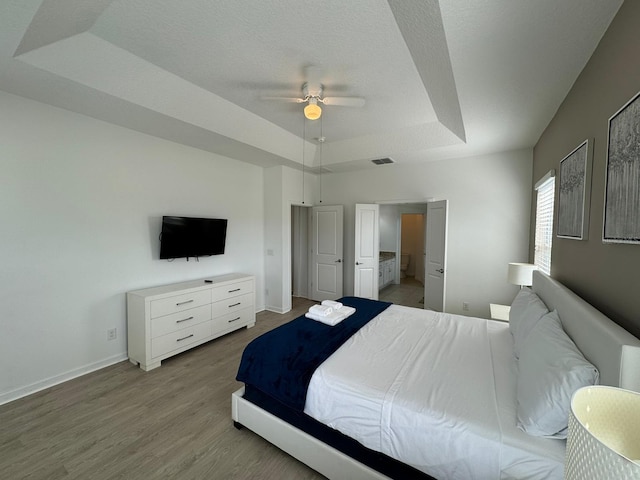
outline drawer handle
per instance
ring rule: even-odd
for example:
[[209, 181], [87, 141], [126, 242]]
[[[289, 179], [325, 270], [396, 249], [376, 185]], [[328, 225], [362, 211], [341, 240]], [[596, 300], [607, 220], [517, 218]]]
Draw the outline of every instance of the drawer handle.
[[194, 334], [191, 334], [187, 336], [182, 338], [177, 339], [178, 342], [185, 340], [194, 336]]
[[178, 303], [176, 303], [176, 306], [180, 306], [186, 304], [194, 302], [194, 300], [192, 299], [190, 300]]
[[241, 317], [239, 317], [229, 320], [228, 319], [228, 323], [230, 323], [241, 319]]
[[241, 288], [236, 288], [238, 289], [229, 290], [228, 293], [231, 293], [236, 292], [241, 290]]
[[176, 323], [180, 323], [190, 320], [194, 318], [195, 317], [191, 316], [189, 317], [181, 320], [177, 320]]
[[241, 302], [239, 302], [228, 306], [228, 308], [231, 308], [236, 306], [241, 305]]

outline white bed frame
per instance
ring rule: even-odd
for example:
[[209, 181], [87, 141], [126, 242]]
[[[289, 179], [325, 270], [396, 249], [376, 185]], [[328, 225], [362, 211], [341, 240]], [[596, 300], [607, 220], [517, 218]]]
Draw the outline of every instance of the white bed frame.
[[[533, 290], [544, 302], [550, 310], [557, 310], [565, 330], [588, 360], [600, 370], [600, 384], [615, 386], [640, 392], [640, 340], [635, 337], [612, 321], [561, 284], [540, 272], [534, 270]], [[387, 479], [387, 477], [294, 427], [243, 398], [244, 387], [232, 394], [232, 419], [238, 424], [246, 427], [289, 454], [330, 479], [342, 479], [347, 478], [355, 480]]]

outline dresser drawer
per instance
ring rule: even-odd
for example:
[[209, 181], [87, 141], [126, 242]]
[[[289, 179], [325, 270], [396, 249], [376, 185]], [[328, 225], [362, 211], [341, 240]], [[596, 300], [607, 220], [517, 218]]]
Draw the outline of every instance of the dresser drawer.
[[192, 326], [205, 321], [211, 320], [211, 304], [205, 305], [180, 312], [155, 318], [151, 320], [151, 337], [154, 338]]
[[213, 318], [246, 308], [253, 305], [253, 293], [243, 295], [219, 301], [212, 304], [212, 318]]
[[213, 319], [213, 331], [214, 335], [218, 332], [240, 327], [245, 326], [250, 323], [253, 317], [252, 308], [246, 308], [242, 310], [235, 311]]
[[242, 295], [249, 293], [253, 293], [253, 280], [247, 280], [223, 286], [217, 287], [212, 288], [212, 297], [211, 301], [215, 302], [223, 299], [237, 296]]
[[184, 294], [177, 295], [156, 300], [152, 300], [150, 303], [150, 314], [151, 318], [154, 318], [179, 312], [207, 304], [211, 302], [211, 289], [206, 289]]
[[212, 322], [208, 321], [190, 327], [155, 338], [151, 340], [151, 357], [158, 357], [187, 346], [201, 341], [212, 335]]

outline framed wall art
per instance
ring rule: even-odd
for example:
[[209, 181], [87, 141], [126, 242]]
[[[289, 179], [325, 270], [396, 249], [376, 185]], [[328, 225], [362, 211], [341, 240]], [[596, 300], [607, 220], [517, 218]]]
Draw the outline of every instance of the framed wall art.
[[590, 201], [592, 160], [592, 146], [588, 140], [586, 140], [560, 161], [560, 168], [557, 237], [579, 240], [586, 240], [588, 236]]
[[609, 120], [608, 145], [607, 156], [603, 235], [603, 241], [609, 243], [629, 243], [640, 244], [640, 91], [617, 112]]

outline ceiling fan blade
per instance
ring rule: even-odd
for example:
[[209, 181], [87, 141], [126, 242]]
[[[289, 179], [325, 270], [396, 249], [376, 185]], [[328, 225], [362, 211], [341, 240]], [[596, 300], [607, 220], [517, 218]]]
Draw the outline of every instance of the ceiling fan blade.
[[301, 98], [285, 97], [277, 97], [263, 96], [259, 98], [261, 99], [260, 100], [272, 101], [276, 101], [292, 103], [304, 103], [305, 99]]
[[326, 97], [321, 100], [325, 105], [343, 106], [360, 107], [365, 106], [365, 99], [360, 97]]

